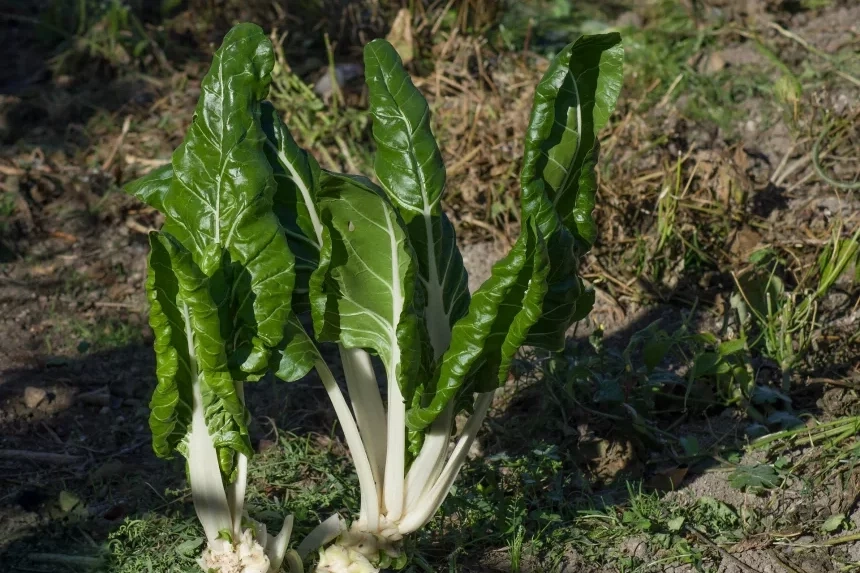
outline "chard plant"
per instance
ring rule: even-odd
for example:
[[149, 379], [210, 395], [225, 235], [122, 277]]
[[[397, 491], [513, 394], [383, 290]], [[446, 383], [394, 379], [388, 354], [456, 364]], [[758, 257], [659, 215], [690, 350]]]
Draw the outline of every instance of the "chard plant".
[[[264, 573], [280, 571], [286, 556], [293, 518], [287, 517], [279, 534], [273, 535], [244, 512], [248, 459], [252, 454], [248, 431], [249, 414], [244, 403], [244, 383], [261, 379], [279, 353], [291, 312], [295, 262], [280, 223], [271, 207], [277, 184], [265, 154], [266, 136], [260, 125], [261, 101], [267, 92], [273, 63], [271, 46], [259, 27], [241, 24], [228, 33], [203, 81], [194, 119], [180, 147], [174, 152], [171, 163], [130, 184], [127, 190], [166, 215], [162, 231], [150, 233], [150, 253], [146, 285], [157, 364], [157, 384], [152, 397], [150, 423], [155, 454], [166, 457], [177, 451], [185, 457], [194, 506], [208, 542], [199, 562], [203, 570], [221, 573]], [[293, 554], [294, 571], [300, 571], [301, 561]]]
[[[299, 148], [272, 105], [264, 101], [272, 68], [272, 46], [256, 26], [242, 24], [228, 34], [204, 82], [194, 122], [171, 164], [135, 182], [129, 190], [166, 215], [165, 227], [151, 239], [149, 291], [160, 381], [152, 401], [154, 448], [162, 456], [178, 450], [192, 462], [192, 445], [207, 451], [219, 470], [195, 487], [195, 471], [189, 471], [195, 504], [210, 543], [202, 565], [221, 572], [208, 556], [222, 550], [241, 556], [261, 527], [236, 517], [249, 451], [243, 384], [260, 378], [269, 368], [284, 381], [295, 381], [315, 369], [335, 409], [355, 466], [362, 497], [356, 516], [327, 518], [297, 548], [299, 558], [318, 553], [317, 572], [355, 573], [406, 565], [401, 541], [431, 520], [450, 490], [517, 350], [525, 345], [560, 351], [569, 326], [589, 313], [594, 299], [577, 274], [579, 258], [594, 242], [596, 231], [592, 215], [596, 190], [597, 134], [612, 113], [621, 86], [623, 53], [619, 34], [584, 36], [557, 54], [536, 89], [533, 111], [523, 150], [521, 234], [509, 253], [494, 266], [490, 277], [471, 297], [453, 226], [441, 207], [447, 174], [431, 129], [429, 105], [410, 79], [392, 45], [378, 39], [365, 47], [365, 67], [376, 148], [375, 179], [323, 171], [310, 154]], [[329, 342], [335, 347], [343, 368], [347, 393], [338, 385], [321, 347]], [[256, 540], [276, 571], [286, 542]], [[456, 440], [454, 419], [459, 413], [468, 416]], [[291, 567], [300, 571], [301, 561], [291, 552]], [[216, 512], [223, 524], [206, 526]]]

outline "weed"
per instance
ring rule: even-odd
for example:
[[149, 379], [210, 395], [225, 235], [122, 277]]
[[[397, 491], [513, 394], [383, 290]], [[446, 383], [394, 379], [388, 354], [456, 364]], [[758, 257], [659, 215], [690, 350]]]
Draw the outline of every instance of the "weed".
[[69, 327], [73, 336], [77, 341], [77, 349], [79, 353], [95, 352], [139, 344], [143, 341], [140, 327], [115, 318], [100, 317], [93, 322], [77, 319], [70, 320]]
[[786, 470], [791, 473], [797, 473], [804, 469], [813, 468], [810, 479], [813, 487], [819, 487], [827, 481], [855, 472], [860, 464], [860, 442], [856, 439], [860, 429], [860, 416], [849, 416], [826, 422], [810, 419], [806, 425], [766, 435], [754, 441], [751, 445], [751, 449], [767, 451], [768, 457], [784, 455], [801, 448], [808, 448], [807, 453], [799, 458]]
[[[355, 173], [365, 173], [371, 171], [372, 163], [368, 133], [370, 119], [367, 113], [354, 107], [338, 105], [338, 101], [342, 96], [336, 79], [331, 80], [332, 90], [331, 105], [327, 105], [289, 66], [283, 48], [283, 38], [274, 30], [271, 37], [275, 48], [276, 62], [272, 75], [272, 85], [269, 97], [278, 110], [284, 115], [284, 121], [290, 125], [300, 146], [311, 150], [320, 155], [324, 168]], [[333, 60], [330, 60], [330, 73], [335, 76]], [[337, 156], [332, 156], [331, 149], [338, 149]]]
[[791, 391], [791, 376], [804, 359], [813, 341], [818, 325], [816, 321], [818, 304], [855, 260], [860, 250], [860, 228], [849, 238], [842, 238], [842, 225], [834, 225], [830, 238], [818, 258], [818, 264], [801, 279], [797, 289], [787, 292], [784, 281], [776, 274], [781, 262], [769, 251], [755, 253], [752, 258], [754, 265], [752, 270], [735, 277], [737, 291], [731, 302], [738, 314], [740, 327], [744, 333], [752, 328], [758, 335], [752, 339], [751, 346], [761, 346], [764, 354], [777, 363], [782, 373], [782, 389], [785, 394]]
[[[72, 2], [61, 0], [52, 0], [40, 16], [38, 28], [45, 43], [59, 46], [57, 55], [50, 62], [56, 73], [69, 73], [79, 70], [83, 65], [96, 61], [106, 62], [109, 67], [120, 70], [133, 64], [151, 60], [166, 71], [170, 69], [162, 50], [144, 27], [138, 16], [143, 5], [132, 5], [122, 0], [111, 0], [104, 2], [89, 0], [76, 0]], [[165, 2], [164, 6], [169, 7], [170, 2]]]
[[768, 416], [780, 412], [789, 399], [768, 386], [756, 384], [751, 362], [751, 354], [745, 338], [721, 340], [713, 334], [693, 331], [688, 321], [670, 333], [661, 327], [659, 320], [633, 334], [627, 346], [620, 352], [602, 345], [600, 330], [592, 338], [591, 350], [575, 345], [570, 346], [564, 356], [554, 357], [546, 363], [544, 374], [554, 381], [548, 387], [559, 403], [563, 417], [573, 407], [628, 425], [634, 430], [659, 441], [667, 438], [676, 443], [676, 437], [661, 430], [657, 422], [661, 419], [683, 416], [693, 412], [701, 412], [713, 407], [740, 406], [755, 420], [765, 422]]
[[204, 540], [202, 533], [194, 522], [177, 513], [169, 513], [164, 515], [148, 514], [136, 519], [128, 519], [114, 532], [110, 534], [107, 545], [109, 555], [109, 570], [113, 573], [134, 573], [145, 572], [184, 573], [197, 567], [195, 559]]

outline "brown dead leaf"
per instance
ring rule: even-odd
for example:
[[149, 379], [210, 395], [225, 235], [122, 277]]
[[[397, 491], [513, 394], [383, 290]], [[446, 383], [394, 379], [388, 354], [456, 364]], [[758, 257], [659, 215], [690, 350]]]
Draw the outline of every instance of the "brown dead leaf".
[[729, 247], [730, 253], [739, 260], [746, 261], [753, 252], [761, 245], [762, 237], [758, 232], [753, 229], [745, 226], [736, 233]]
[[391, 29], [386, 38], [393, 46], [400, 56], [404, 64], [407, 64], [413, 60], [414, 56], [414, 45], [411, 20], [411, 14], [408, 9], [404, 8], [399, 11], [392, 24]]
[[25, 174], [25, 171], [19, 168], [11, 166], [0, 164], [0, 174], [8, 176], [20, 176]]
[[652, 476], [646, 483], [647, 488], [659, 491], [673, 491], [678, 489], [688, 473], [688, 468], [683, 466], [677, 466], [664, 469], [659, 471]]
[[53, 231], [49, 234], [53, 237], [58, 238], [70, 243], [75, 243], [79, 240], [77, 237], [71, 234], [61, 231]]

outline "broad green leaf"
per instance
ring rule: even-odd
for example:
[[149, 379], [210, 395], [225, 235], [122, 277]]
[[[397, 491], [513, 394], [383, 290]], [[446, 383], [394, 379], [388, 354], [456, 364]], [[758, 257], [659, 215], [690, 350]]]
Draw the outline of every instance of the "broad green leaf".
[[290, 248], [296, 259], [296, 285], [293, 294], [293, 309], [299, 311], [306, 310], [310, 276], [319, 265], [319, 253], [323, 239], [323, 226], [320, 220], [316, 200], [317, 191], [319, 184], [320, 168], [313, 156], [299, 147], [271, 104], [263, 101], [261, 123], [267, 138], [266, 151], [277, 185], [275, 192], [273, 209], [285, 231]]
[[833, 533], [840, 529], [846, 521], [846, 515], [842, 513], [832, 515], [825, 520], [821, 527], [822, 531], [829, 533]]
[[607, 122], [615, 106], [622, 82], [623, 50], [619, 33], [583, 36], [563, 49], [551, 63], [537, 87], [529, 126], [526, 134], [523, 164], [521, 172], [522, 206], [525, 215], [534, 215], [545, 239], [561, 224], [573, 235], [580, 252], [593, 244], [597, 232], [592, 215], [597, 184], [595, 170], [598, 154], [598, 133]]
[[457, 247], [453, 226], [442, 211], [440, 204], [445, 187], [446, 173], [441, 154], [430, 127], [430, 113], [428, 104], [407, 73], [397, 52], [387, 41], [379, 39], [366, 44], [364, 51], [365, 72], [369, 93], [370, 109], [374, 119], [373, 134], [377, 149], [374, 167], [378, 179], [406, 223], [410, 239], [417, 257], [419, 275], [427, 293], [425, 319], [435, 357], [439, 357], [449, 345], [452, 326], [466, 313], [469, 301], [467, 274]]
[[457, 244], [453, 226], [445, 214], [441, 212], [426, 217], [422, 216], [413, 217], [407, 224], [407, 230], [418, 261], [418, 273], [426, 294], [426, 301], [424, 314], [431, 345], [436, 359], [449, 347], [452, 326], [467, 313], [471, 299], [468, 288], [468, 276]]
[[760, 319], [764, 319], [778, 310], [784, 303], [785, 288], [783, 281], [770, 270], [755, 268], [740, 275], [737, 280], [737, 285], [740, 292], [740, 299], [736, 305], [741, 302]]
[[534, 218], [547, 244], [552, 266], [548, 280], [549, 290], [545, 299], [541, 318], [530, 334], [526, 343], [552, 350], [562, 349], [566, 330], [573, 322], [585, 316], [593, 304], [593, 293], [586, 292], [577, 273], [578, 257], [592, 245], [596, 236], [596, 227], [592, 216], [597, 188], [595, 169], [598, 157], [598, 132], [606, 123], [613, 110], [621, 87], [623, 54], [620, 36], [616, 33], [584, 36], [562, 50], [551, 63], [536, 89], [531, 118], [525, 141], [523, 165], [521, 173], [523, 219]]
[[288, 382], [297, 381], [306, 375], [313, 368], [316, 361], [321, 360], [319, 350], [297, 317], [293, 314], [287, 323], [281, 344], [273, 351], [271, 368], [277, 377]]
[[547, 292], [543, 300], [539, 319], [529, 332], [526, 344], [555, 351], [563, 349], [567, 330], [574, 321], [586, 317], [593, 305], [595, 295], [590, 291], [586, 291], [582, 282], [578, 275], [578, 256], [572, 236], [566, 229], [560, 228], [553, 232], [546, 241], [550, 262], [550, 267], [547, 279]]
[[397, 381], [404, 396], [408, 399], [422, 363], [423, 344], [419, 311], [422, 294], [415, 278], [415, 259], [401, 219], [383, 192], [366, 179], [324, 172], [320, 180], [319, 205], [323, 221], [331, 237], [325, 243], [317, 276], [325, 276], [324, 284], [313, 282], [311, 295], [315, 302], [314, 316], [317, 338], [322, 341], [340, 342], [345, 348], [367, 348], [377, 352], [388, 370], [388, 375]]
[[150, 252], [146, 284], [147, 297], [150, 307], [149, 322], [153, 332], [157, 383], [151, 401], [150, 425], [153, 438], [153, 450], [159, 457], [166, 457], [174, 451], [190, 431], [192, 401], [192, 386], [196, 373], [192, 367], [193, 362], [186, 334], [186, 323], [177, 301], [179, 286], [168, 252], [162, 244], [151, 235], [150, 240], [152, 247]]
[[717, 348], [717, 352], [721, 357], [725, 357], [737, 354], [737, 353], [746, 351], [747, 347], [745, 338], [739, 338], [726, 341], [720, 344]]
[[129, 183], [125, 187], [125, 191], [134, 196], [143, 202], [159, 211], [164, 211], [164, 200], [169, 191], [173, 177], [173, 169], [172, 165], [168, 164], [149, 172], [148, 174]]
[[239, 396], [228, 365], [225, 342], [221, 335], [219, 309], [210, 292], [210, 279], [205, 276], [193, 260], [191, 253], [167, 233], [151, 233], [150, 273], [147, 283], [150, 301], [155, 301], [150, 321], [156, 334], [156, 351], [159, 358], [158, 374], [159, 382], [152, 399], [150, 424], [156, 453], [163, 456], [176, 449], [187, 456], [185, 441], [190, 430], [193, 384], [200, 384], [206, 423], [217, 452], [222, 472], [231, 476], [235, 451], [252, 455], [247, 429], [247, 413]]
[[374, 166], [377, 176], [390, 197], [399, 207], [415, 213], [429, 211], [439, 205], [445, 185], [446, 175], [441, 153], [430, 129], [430, 112], [427, 102], [409, 78], [396, 51], [386, 40], [378, 39], [367, 44], [364, 49], [365, 78], [368, 86], [371, 111], [374, 118], [373, 133], [377, 146], [377, 155]]
[[271, 208], [276, 185], [265, 151], [267, 139], [260, 125], [261, 103], [268, 90], [274, 59], [271, 43], [259, 27], [242, 23], [228, 33], [201, 85], [201, 94], [192, 123], [183, 142], [173, 155], [173, 174], [169, 190], [163, 197], [163, 208], [167, 217], [165, 231], [177, 237], [191, 253], [206, 276], [218, 275], [227, 282], [222, 291], [229, 296], [230, 317], [235, 321], [227, 330], [233, 333], [228, 351], [235, 376], [259, 377], [268, 365], [270, 350], [280, 342], [290, 309], [290, 298], [294, 283], [294, 261], [278, 220]]
[[757, 491], [775, 488], [779, 486], [782, 480], [776, 471], [773, 466], [765, 464], [757, 464], [755, 465], [745, 465], [739, 466], [729, 475], [729, 482], [735, 489]]
[[407, 426], [413, 430], [421, 430], [431, 423], [443, 410], [448, 403], [462, 393], [468, 402], [472, 392], [485, 392], [495, 389], [505, 382], [512, 358], [523, 343], [530, 328], [539, 318], [542, 300], [546, 293], [546, 281], [549, 268], [545, 243], [530, 225], [525, 227], [517, 242], [507, 256], [495, 264], [490, 277], [478, 290], [472, 298], [467, 315], [459, 320], [453, 328], [451, 345], [443, 355], [430, 386], [424, 389], [423, 403], [416, 403], [407, 416]]
[[672, 532], [676, 532], [680, 531], [684, 524], [685, 520], [684, 516], [677, 516], [667, 521], [667, 526], [668, 530]]

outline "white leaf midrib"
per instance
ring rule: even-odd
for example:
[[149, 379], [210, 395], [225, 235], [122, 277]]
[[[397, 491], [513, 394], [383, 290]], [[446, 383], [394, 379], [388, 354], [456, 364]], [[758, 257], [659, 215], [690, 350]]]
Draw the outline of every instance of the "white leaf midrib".
[[[426, 241], [426, 253], [428, 276], [425, 285], [427, 289], [427, 309], [426, 318], [435, 357], [438, 358], [446, 349], [450, 341], [450, 318], [451, 308], [446, 308], [444, 297], [444, 285], [448, 275], [440, 276], [435, 247], [432, 210], [441, 201], [442, 193], [431, 203], [423, 168], [426, 163], [420, 163], [415, 152], [414, 139], [415, 133], [409, 120], [389, 87], [389, 78], [380, 68], [380, 72], [383, 76], [383, 83], [391, 97], [391, 101], [408, 133], [408, 156], [418, 182], [423, 208], [419, 211], [410, 205], [404, 204], [393, 191], [389, 189], [389, 196], [393, 197], [401, 207], [407, 210], [420, 213], [424, 222]], [[429, 117], [429, 106], [424, 109], [422, 116], [417, 123], [420, 127]], [[406, 80], [404, 79], [398, 92], [403, 89]], [[426, 160], [432, 160], [432, 156]]]

